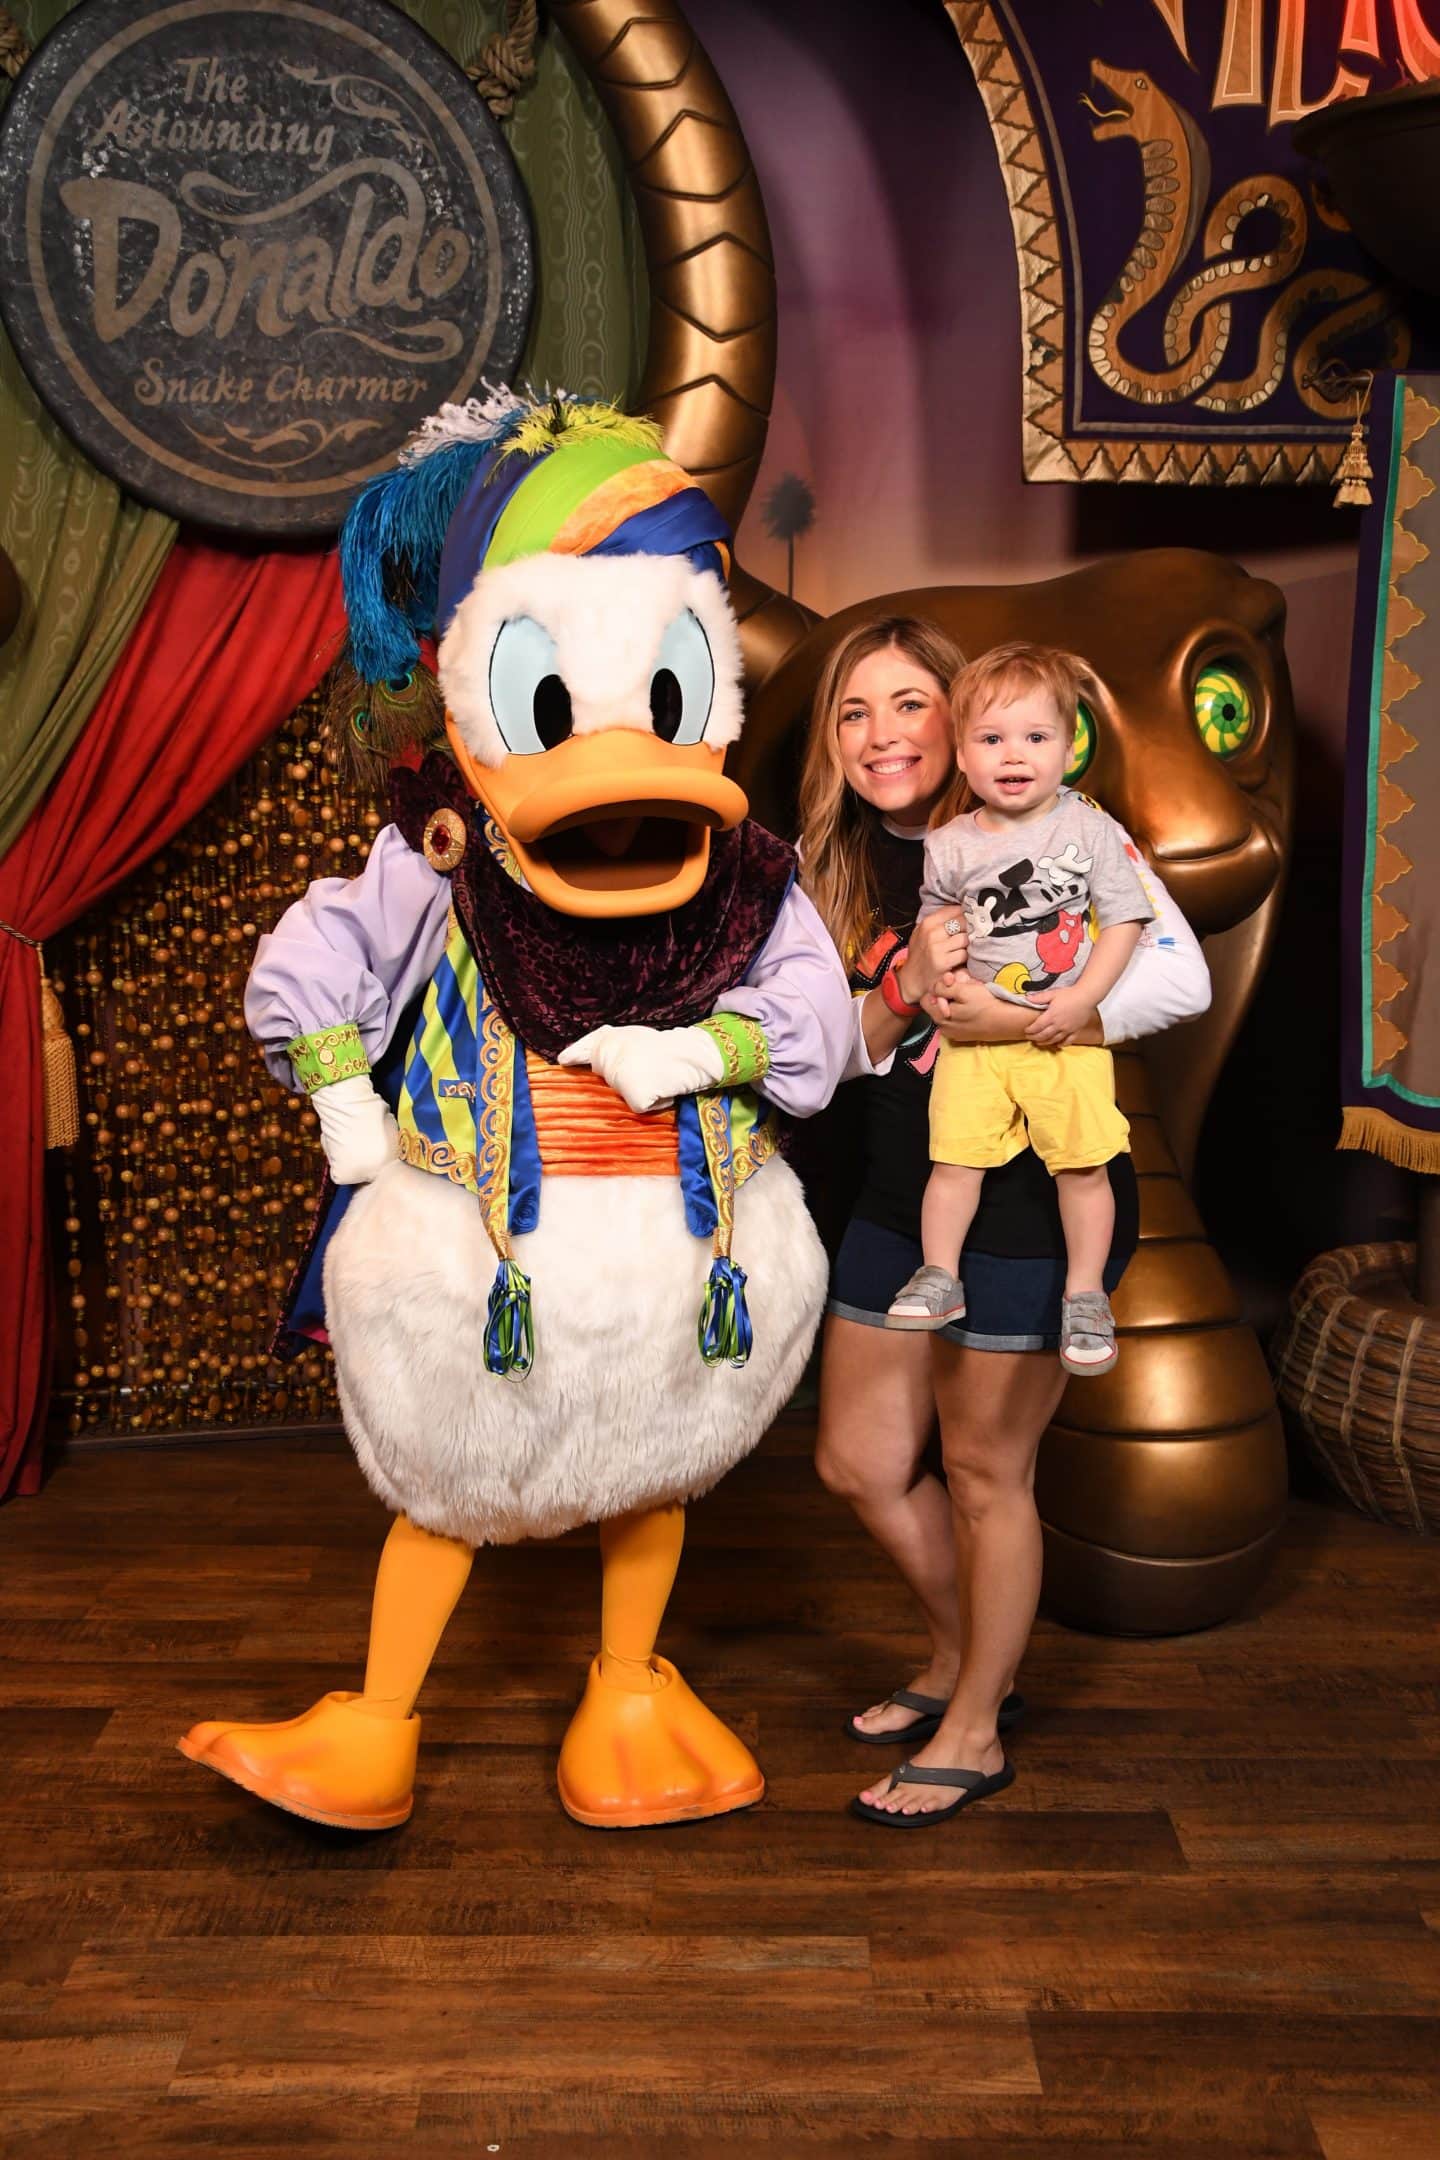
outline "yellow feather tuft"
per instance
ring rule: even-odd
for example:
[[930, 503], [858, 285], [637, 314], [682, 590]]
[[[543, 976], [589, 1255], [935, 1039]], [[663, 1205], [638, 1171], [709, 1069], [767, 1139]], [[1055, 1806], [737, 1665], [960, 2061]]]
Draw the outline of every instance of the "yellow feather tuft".
[[517, 454], [534, 457], [565, 441], [582, 441], [605, 437], [637, 448], [662, 450], [663, 430], [654, 420], [625, 413], [614, 403], [554, 398], [538, 404], [512, 427], [496, 462]]

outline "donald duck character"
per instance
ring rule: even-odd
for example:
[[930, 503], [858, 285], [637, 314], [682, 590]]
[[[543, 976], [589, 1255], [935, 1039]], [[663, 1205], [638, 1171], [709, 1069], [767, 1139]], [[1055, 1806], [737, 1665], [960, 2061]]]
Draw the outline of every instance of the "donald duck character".
[[[777, 1111], [805, 1117], [825, 1105], [852, 1039], [849, 989], [829, 937], [796, 883], [793, 850], [754, 823], [722, 760], [742, 727], [739, 641], [726, 594], [729, 531], [702, 489], [665, 456], [655, 424], [563, 396], [536, 403], [504, 392], [438, 414], [354, 504], [340, 541], [354, 673], [365, 692], [344, 714], [353, 742], [392, 771], [393, 816], [355, 880], [320, 879], [259, 944], [244, 1008], [273, 1075], [312, 1098], [330, 1171], [319, 1221], [286, 1310], [290, 1330], [332, 1342], [344, 1423], [367, 1481], [396, 1516], [379, 1562], [365, 1680], [281, 1723], [202, 1722], [181, 1751], [285, 1810], [345, 1829], [388, 1829], [410, 1817], [420, 1726], [414, 1703], [478, 1549], [598, 1523], [603, 1570], [600, 1646], [559, 1754], [559, 1797], [579, 1823], [624, 1828], [716, 1815], [758, 1802], [765, 1787], [754, 1758], [655, 1647], [681, 1551], [685, 1508], [754, 1447], [799, 1380], [823, 1306], [825, 1261], [796, 1177], [777, 1152]], [[420, 639], [434, 629], [440, 695], [428, 703]]]

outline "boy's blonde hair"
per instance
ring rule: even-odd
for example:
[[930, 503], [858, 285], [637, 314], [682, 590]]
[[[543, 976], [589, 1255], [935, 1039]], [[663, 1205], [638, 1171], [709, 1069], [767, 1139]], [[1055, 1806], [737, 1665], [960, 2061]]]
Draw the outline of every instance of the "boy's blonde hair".
[[1074, 738], [1081, 699], [1093, 700], [1097, 681], [1087, 664], [1074, 653], [1025, 641], [1013, 641], [993, 647], [963, 667], [956, 678], [950, 702], [957, 743], [962, 739], [966, 724], [997, 704], [1006, 704], [1032, 690], [1039, 689], [1049, 694], [1070, 740]]

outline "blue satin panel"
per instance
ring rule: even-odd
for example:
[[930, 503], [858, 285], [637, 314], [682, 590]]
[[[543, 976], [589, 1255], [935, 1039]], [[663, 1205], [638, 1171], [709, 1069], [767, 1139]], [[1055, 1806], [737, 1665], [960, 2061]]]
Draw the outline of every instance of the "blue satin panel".
[[718, 1215], [694, 1096], [684, 1096], [677, 1103], [678, 1158], [682, 1196], [688, 1230], [696, 1237], [712, 1236], [718, 1224]]
[[509, 1172], [509, 1229], [512, 1235], [532, 1231], [538, 1226], [540, 1214], [541, 1164], [524, 1048], [517, 1040], [515, 1045], [511, 1145]]

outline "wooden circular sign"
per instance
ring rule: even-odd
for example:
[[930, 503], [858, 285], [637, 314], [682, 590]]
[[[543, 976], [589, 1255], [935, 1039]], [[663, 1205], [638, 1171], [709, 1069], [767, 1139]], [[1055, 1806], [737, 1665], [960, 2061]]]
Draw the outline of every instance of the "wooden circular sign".
[[390, 463], [402, 440], [438, 405], [510, 376], [522, 350], [533, 288], [532, 245], [522, 184], [498, 127], [462, 71], [397, 9], [377, 0], [86, 0], [46, 40], [20, 78], [0, 124], [0, 311], [30, 379], [65, 431], [130, 493], [181, 518], [255, 534], [309, 536], [333, 532], [358, 484]]

